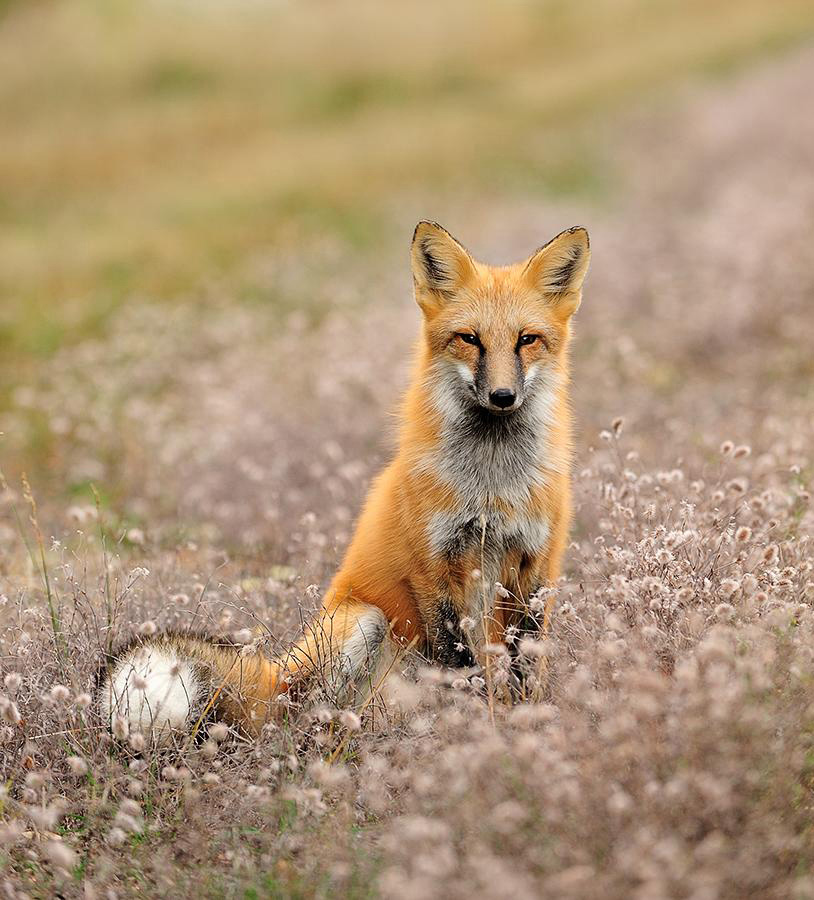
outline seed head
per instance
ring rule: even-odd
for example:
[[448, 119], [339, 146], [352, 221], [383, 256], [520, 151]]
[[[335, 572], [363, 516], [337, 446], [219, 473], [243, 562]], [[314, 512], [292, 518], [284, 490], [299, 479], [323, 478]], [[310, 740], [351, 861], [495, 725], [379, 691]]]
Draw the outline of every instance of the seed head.
[[731, 597], [740, 589], [741, 585], [739, 581], [735, 579], [724, 579], [721, 583], [721, 591], [724, 596]]
[[112, 730], [114, 735], [118, 740], [123, 741], [127, 740], [129, 733], [129, 725], [127, 720], [121, 716], [116, 716], [113, 721], [112, 726]]
[[108, 833], [106, 839], [108, 844], [115, 847], [121, 846], [126, 840], [126, 833], [121, 827], [112, 827]]
[[776, 564], [779, 559], [779, 550], [777, 544], [771, 544], [766, 547], [763, 553], [763, 559], [767, 564], [772, 565]]
[[49, 860], [56, 868], [66, 872], [70, 871], [76, 864], [77, 860], [77, 854], [68, 846], [62, 841], [53, 840], [48, 842], [45, 846], [45, 854]]
[[216, 742], [220, 742], [226, 739], [229, 733], [229, 728], [225, 723], [217, 722], [210, 726], [208, 733], [210, 737]]
[[0, 715], [8, 722], [12, 725], [18, 725], [22, 722], [22, 717], [16, 704], [8, 698], [0, 698]]
[[361, 730], [361, 719], [356, 713], [350, 710], [342, 710], [339, 714], [338, 718], [340, 722], [347, 730], [353, 732]]
[[84, 776], [88, 770], [88, 766], [85, 760], [78, 756], [69, 756], [66, 761], [70, 769], [72, 774], [78, 777]]
[[133, 799], [125, 798], [120, 802], [119, 810], [126, 815], [136, 818], [142, 816], [142, 810], [140, 805]]

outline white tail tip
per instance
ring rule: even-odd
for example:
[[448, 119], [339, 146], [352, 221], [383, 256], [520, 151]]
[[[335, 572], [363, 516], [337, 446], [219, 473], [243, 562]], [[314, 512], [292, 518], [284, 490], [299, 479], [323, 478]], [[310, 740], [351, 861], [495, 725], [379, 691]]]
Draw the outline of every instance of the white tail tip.
[[169, 743], [174, 732], [187, 732], [190, 726], [193, 714], [198, 714], [207, 688], [194, 663], [181, 657], [171, 647], [146, 644], [133, 647], [117, 660], [102, 686], [100, 697], [102, 714], [109, 726], [122, 738], [128, 733], [141, 733], [157, 745]]

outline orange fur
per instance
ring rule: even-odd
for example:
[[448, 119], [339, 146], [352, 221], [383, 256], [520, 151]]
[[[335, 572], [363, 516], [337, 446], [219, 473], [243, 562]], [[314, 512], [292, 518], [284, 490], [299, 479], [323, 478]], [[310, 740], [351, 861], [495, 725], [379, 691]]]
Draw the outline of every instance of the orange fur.
[[[416, 229], [411, 250], [415, 295], [424, 317], [411, 383], [404, 398], [397, 455], [373, 483], [343, 562], [326, 593], [318, 617], [284, 659], [273, 661], [255, 653], [235, 664], [235, 652], [225, 648], [196, 654], [230, 690], [218, 707], [222, 716], [255, 734], [269, 716], [273, 697], [304, 682], [313, 670], [337, 674], [329, 678], [342, 690], [358, 685], [365, 672], [370, 672], [389, 639], [402, 646], [412, 643], [444, 664], [467, 665], [483, 659], [484, 644], [502, 639], [506, 627], [522, 622], [525, 603], [536, 588], [553, 582], [559, 575], [570, 523], [571, 417], [568, 404], [570, 318], [578, 306], [590, 254], [587, 232], [579, 227], [563, 232], [522, 263], [496, 268], [478, 262], [440, 226], [423, 221]], [[511, 595], [495, 587], [500, 581]]]
[[[344, 627], [371, 605], [383, 611], [395, 639], [404, 644], [415, 641], [431, 654], [446, 623], [438, 619], [438, 598], [449, 598], [453, 613], [460, 618], [471, 616], [472, 573], [482, 566], [479, 540], [451, 559], [433, 550], [428, 531], [434, 515], [454, 512], [461, 501], [453, 485], [438, 470], [437, 457], [442, 443], [443, 415], [433, 397], [434, 364], [461, 364], [474, 373], [481, 353], [486, 359], [488, 386], [512, 388], [534, 366], [555, 377], [551, 412], [533, 482], [518, 509], [499, 497], [482, 496], [480, 513], [488, 516], [496, 508], [508, 521], [521, 516], [548, 523], [548, 541], [534, 554], [509, 547], [499, 565], [499, 579], [521, 603], [500, 601], [489, 634], [501, 638], [503, 629], [522, 615], [522, 602], [536, 587], [553, 582], [559, 575], [570, 523], [571, 417], [567, 397], [570, 318], [578, 306], [590, 255], [587, 234], [581, 227], [561, 234], [523, 263], [497, 268], [478, 263], [438, 225], [420, 222], [414, 237], [412, 254], [416, 299], [425, 316], [412, 379], [404, 401], [397, 455], [374, 482], [341, 567], [327, 590], [320, 618], [327, 621], [341, 613]], [[292, 651], [291, 675], [310, 666], [316, 638], [310, 635]], [[476, 334], [486, 353], [454, 336], [463, 333]], [[520, 333], [541, 336], [527, 346], [516, 347]], [[494, 606], [494, 584], [487, 586], [487, 607]], [[336, 652], [343, 644], [337, 637], [328, 652]], [[431, 255], [429, 274], [423, 251]]]

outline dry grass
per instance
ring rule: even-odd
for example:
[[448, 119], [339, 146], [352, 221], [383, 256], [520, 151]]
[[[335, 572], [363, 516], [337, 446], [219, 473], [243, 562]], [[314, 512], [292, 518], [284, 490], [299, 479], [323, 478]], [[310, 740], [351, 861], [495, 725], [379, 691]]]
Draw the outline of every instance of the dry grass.
[[[85, 328], [14, 380], [0, 422], [6, 487], [0, 496], [0, 882], [8, 896], [165, 896], [683, 898], [814, 898], [812, 707], [814, 573], [812, 329], [814, 190], [810, 161], [814, 122], [805, 115], [814, 56], [805, 50], [712, 87], [694, 88], [668, 108], [628, 110], [603, 138], [620, 183], [601, 208], [573, 193], [554, 201], [499, 188], [447, 190], [438, 207], [456, 211], [447, 222], [472, 249], [493, 260], [519, 257], [562, 227], [581, 220], [591, 228], [595, 256], [575, 342], [575, 403], [582, 434], [575, 477], [577, 520], [565, 578], [539, 602], [555, 601], [551, 632], [519, 647], [528, 669], [528, 702], [506, 703], [500, 663], [485, 687], [404, 659], [361, 720], [333, 707], [290, 710], [289, 720], [253, 745], [217, 731], [169, 754], [143, 752], [136, 737], [116, 747], [86, 697], [104, 650], [138, 630], [193, 626], [284, 646], [334, 570], [371, 475], [387, 453], [388, 415], [404, 383], [417, 314], [408, 295], [406, 214], [385, 203], [382, 258], [349, 247], [329, 226], [315, 228], [306, 253], [257, 253], [254, 237], [234, 245], [254, 283], [272, 285], [260, 302], [234, 302], [245, 277], [207, 274], [205, 297], [147, 300], [126, 291], [98, 334]], [[133, 144], [115, 139], [117, 98], [178, 43], [134, 30], [132, 59], [99, 42], [85, 67], [65, 65], [65, 110], [111, 110], [86, 157], [66, 155], [64, 178], [36, 166], [51, 153], [45, 80], [37, 105], [20, 104], [23, 133], [42, 141], [14, 203], [38, 182], [44, 204], [60, 204], [71, 227], [32, 228], [31, 241], [54, 249], [53, 270], [13, 269], [20, 293], [52, 298], [57, 270], [85, 308], [109, 247], [168, 246], [167, 263], [232, 241], [226, 226], [211, 240], [181, 217], [153, 238], [154, 211], [195, 196], [206, 165], [183, 179], [183, 148], [199, 140], [216, 96], [241, 124], [235, 84], [254, 82], [263, 36], [235, 25], [246, 54], [222, 53], [237, 74], [166, 108], [179, 139], [166, 147], [166, 180], [155, 179], [142, 128], [155, 127], [153, 99], [133, 122]], [[74, 20], [119, 31], [89, 6], [12, 12], [7, 27], [42, 31], [42, 55]], [[109, 171], [110, 207], [88, 231], [87, 257], [77, 253], [82, 194], [114, 142], [124, 155]], [[230, 138], [235, 165], [213, 181], [213, 198], [250, 191], [248, 160], [265, 147], [265, 131], [244, 151]], [[507, 62], [495, 49], [530, 11], [520, 4], [481, 49], [486, 72]], [[405, 51], [369, 58], [415, 87], [426, 73]], [[732, 6], [690, 6], [712, 41]], [[420, 19], [436, 62], [447, 47], [435, 19]], [[310, 34], [331, 34], [336, 11], [325, 18], [291, 18]], [[207, 61], [214, 50], [202, 24], [183, 39]], [[300, 64], [284, 34], [267, 67]], [[519, 54], [507, 71], [518, 96], [529, 57]], [[421, 102], [404, 100], [404, 128], [418, 130]], [[352, 39], [336, 56], [353, 73], [360, 64]], [[6, 145], [1, 152], [22, 179], [25, 154]], [[771, 8], [747, 3], [735, 33]], [[32, 473], [37, 528], [20, 473]], [[375, 127], [374, 98], [352, 113]], [[142, 191], [123, 174], [144, 159]], [[388, 184], [372, 165], [371, 198]], [[84, 59], [80, 40], [55, 57]], [[401, 235], [398, 258], [391, 245], [396, 217]], [[92, 60], [111, 77], [91, 78]]]

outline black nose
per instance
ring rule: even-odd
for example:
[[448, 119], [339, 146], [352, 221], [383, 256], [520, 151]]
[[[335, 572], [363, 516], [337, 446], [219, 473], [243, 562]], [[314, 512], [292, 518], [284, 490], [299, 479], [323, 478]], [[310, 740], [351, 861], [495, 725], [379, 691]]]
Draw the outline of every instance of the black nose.
[[516, 399], [516, 395], [514, 391], [506, 388], [500, 388], [491, 392], [489, 396], [490, 402], [495, 406], [502, 409], [506, 409], [514, 404]]

